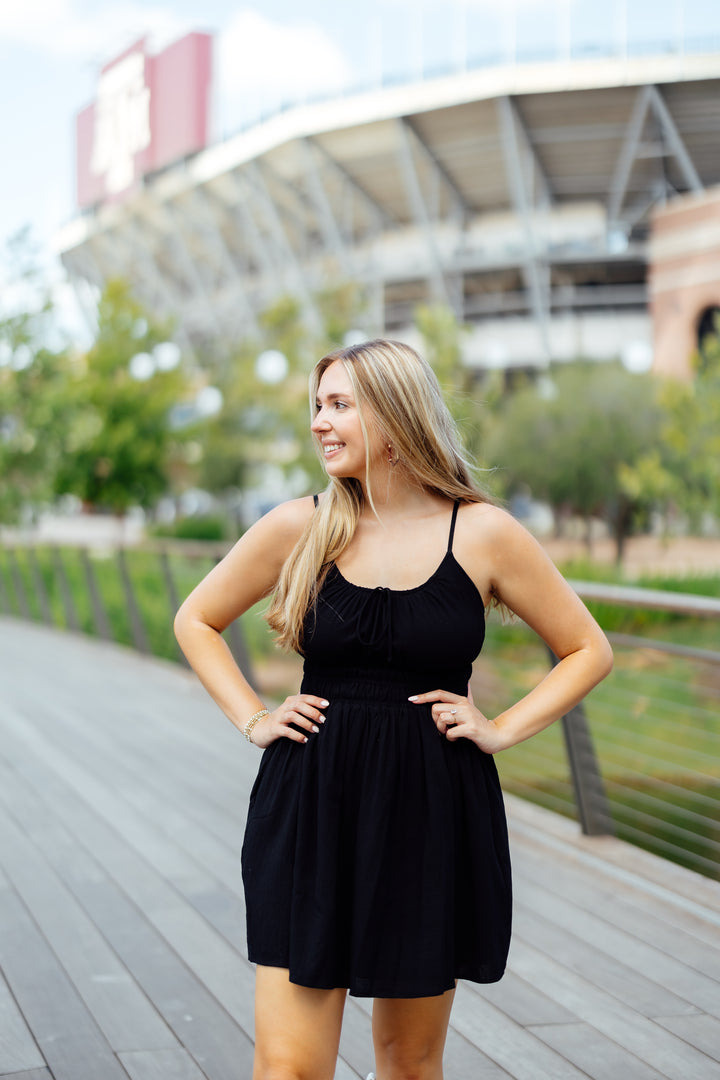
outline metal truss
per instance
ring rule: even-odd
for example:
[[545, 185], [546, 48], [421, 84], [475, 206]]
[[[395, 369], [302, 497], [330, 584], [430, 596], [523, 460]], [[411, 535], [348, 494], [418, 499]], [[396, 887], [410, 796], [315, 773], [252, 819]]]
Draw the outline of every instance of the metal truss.
[[549, 336], [550, 301], [550, 277], [548, 264], [534, 224], [534, 211], [545, 208], [551, 199], [550, 187], [520, 117], [515, 103], [507, 96], [497, 98], [498, 120], [507, 181], [513, 206], [521, 221], [525, 239], [523, 258], [523, 273], [530, 300], [531, 309], [539, 332], [543, 355], [548, 363], [551, 355]]
[[428, 255], [428, 283], [432, 298], [446, 303], [452, 307], [452, 294], [445, 277], [442, 259], [437, 242], [435, 227], [438, 215], [436, 211], [434, 221], [424, 196], [413, 154], [411, 131], [402, 118], [398, 118], [396, 122], [398, 158], [413, 219], [423, 234]]
[[302, 302], [304, 312], [311, 328], [317, 330], [321, 325], [321, 319], [315, 302], [306, 284], [306, 275], [291, 243], [277, 207], [270, 194], [261, 168], [255, 160], [245, 166], [242, 171], [243, 180], [259, 205], [264, 219], [269, 228], [267, 238], [274, 249], [276, 261], [283, 269], [291, 293], [299, 297]]
[[[662, 160], [672, 155], [677, 162], [688, 190], [698, 192], [705, 190], [702, 182], [664, 99], [657, 86], [651, 84], [640, 87], [637, 92], [621, 149], [615, 167], [607, 199], [608, 230], [624, 230], [633, 225], [655, 202], [665, 199], [669, 186], [667, 180], [663, 180], [662, 191], [653, 191], [645, 204], [645, 209], [642, 215], [631, 212], [629, 221], [622, 217], [629, 183], [634, 164], [637, 160], [652, 157]], [[654, 115], [663, 139], [643, 143], [642, 139], [649, 115]]]
[[351, 254], [351, 249], [342, 231], [333, 209], [331, 201], [327, 193], [317, 159], [317, 151], [308, 139], [300, 140], [300, 147], [308, 189], [314, 206], [316, 218], [327, 250], [332, 253], [346, 278], [353, 278], [355, 271], [354, 261]]

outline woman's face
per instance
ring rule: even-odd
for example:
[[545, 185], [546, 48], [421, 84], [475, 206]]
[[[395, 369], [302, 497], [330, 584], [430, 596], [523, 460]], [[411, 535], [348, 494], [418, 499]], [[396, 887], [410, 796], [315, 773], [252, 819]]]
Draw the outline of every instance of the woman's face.
[[[331, 363], [323, 373], [318, 388], [315, 416], [310, 428], [320, 444], [328, 475], [338, 477], [354, 477], [362, 481], [366, 479], [366, 457], [365, 442], [358, 408], [349, 378], [342, 362], [338, 360]], [[370, 458], [371, 465], [383, 454], [382, 441], [379, 436], [373, 436], [372, 419], [365, 409], [364, 418], [372, 442]]]

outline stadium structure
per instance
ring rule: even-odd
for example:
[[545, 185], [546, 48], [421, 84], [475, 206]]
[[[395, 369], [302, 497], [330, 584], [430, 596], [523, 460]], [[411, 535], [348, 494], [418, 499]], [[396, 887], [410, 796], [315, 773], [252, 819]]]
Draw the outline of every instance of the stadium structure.
[[[61, 258], [79, 296], [91, 309], [94, 291], [112, 276], [124, 276], [151, 310], [177, 319], [178, 342], [195, 353], [257, 332], [258, 315], [282, 293], [298, 296], [309, 324], [318, 319], [314, 297], [332, 281], [350, 280], [361, 283], [370, 299], [361, 331], [401, 335], [410, 325], [418, 302], [443, 301], [472, 327], [465, 344], [467, 362], [478, 368], [509, 367], [543, 368], [550, 360], [621, 357], [638, 370], [653, 359], [648, 287], [649, 240], [653, 214], [680, 195], [701, 201], [720, 180], [720, 52], [615, 57], [506, 65], [470, 70], [286, 109], [211, 146], [199, 126], [196, 139], [149, 160], [149, 136], [125, 143], [126, 177], [112, 137], [98, 135], [99, 116], [117, 111], [120, 91], [128, 113], [128, 85], [147, 127], [148, 102], [139, 59], [130, 72], [129, 51], [122, 79], [112, 64], [105, 71], [104, 105], [78, 125], [78, 137], [94, 172], [79, 195], [82, 209], [57, 238]], [[720, 306], [720, 269], [712, 293]]]

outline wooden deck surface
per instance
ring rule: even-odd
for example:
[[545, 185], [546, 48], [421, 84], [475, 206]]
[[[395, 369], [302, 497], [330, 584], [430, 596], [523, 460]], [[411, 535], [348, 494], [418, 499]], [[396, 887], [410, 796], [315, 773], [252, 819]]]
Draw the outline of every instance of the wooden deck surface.
[[[246, 957], [239, 860], [247, 796], [260, 756], [237, 735], [188, 672], [111, 645], [0, 617], [0, 1077], [22, 1080], [241, 1080], [251, 1077], [253, 970]], [[720, 1077], [720, 886], [612, 839], [582, 839], [573, 823], [514, 799], [508, 800], [516, 893], [514, 938], [508, 975], [497, 985], [459, 985], [446, 1056], [446, 1080], [656, 1080], [712, 1080]], [[349, 998], [336, 1080], [364, 1077], [373, 1066], [368, 1001]]]

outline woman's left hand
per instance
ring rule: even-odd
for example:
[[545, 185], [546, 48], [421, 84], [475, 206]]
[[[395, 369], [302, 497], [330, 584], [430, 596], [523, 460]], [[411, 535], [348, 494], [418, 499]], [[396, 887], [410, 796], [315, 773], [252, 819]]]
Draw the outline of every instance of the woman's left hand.
[[439, 732], [451, 741], [463, 738], [471, 739], [484, 753], [492, 754], [504, 748], [499, 728], [476, 707], [469, 696], [463, 696], [442, 690], [435, 690], [412, 696], [409, 700], [416, 704], [432, 704], [432, 718]]

